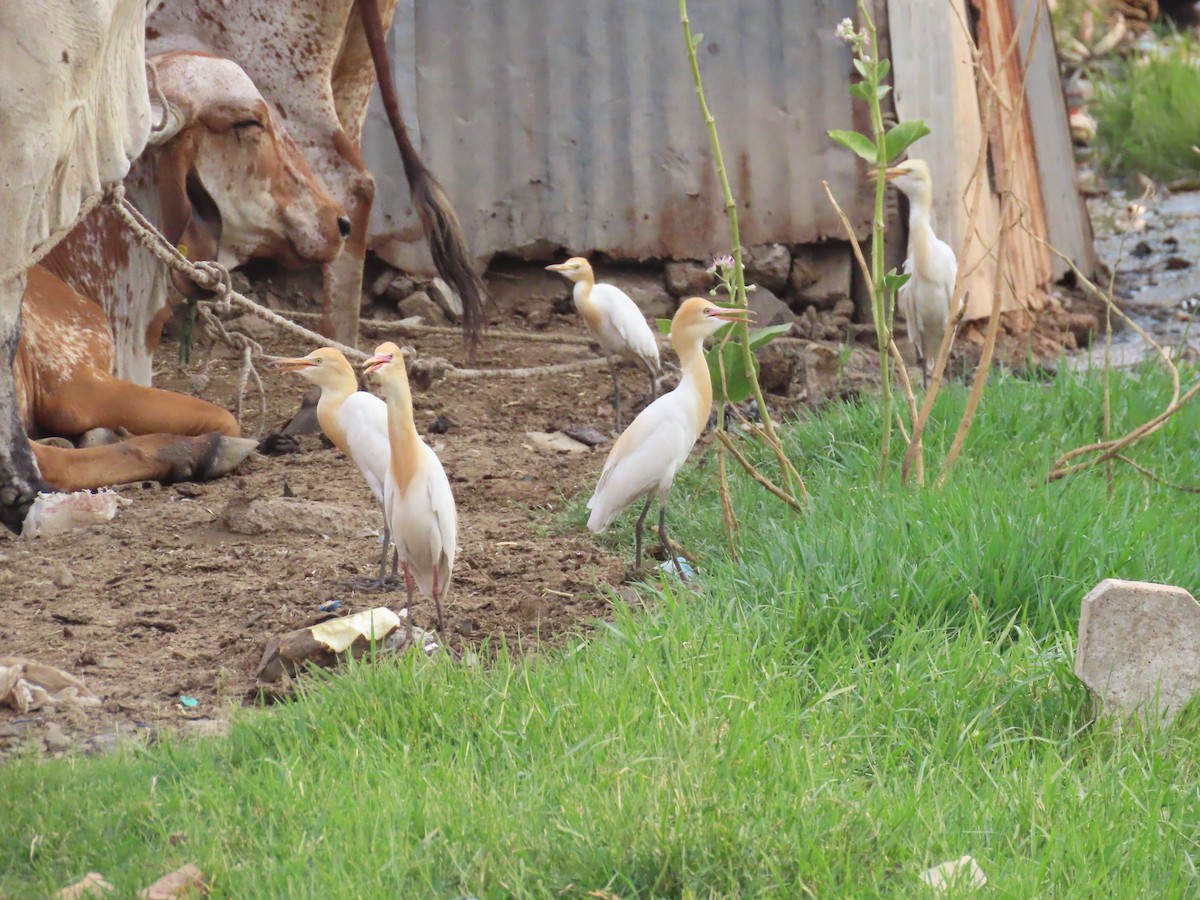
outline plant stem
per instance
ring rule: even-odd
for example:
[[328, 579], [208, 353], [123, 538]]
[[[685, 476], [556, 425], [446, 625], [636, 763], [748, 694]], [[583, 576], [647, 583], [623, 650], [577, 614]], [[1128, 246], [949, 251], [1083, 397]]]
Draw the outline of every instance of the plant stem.
[[[748, 308], [742, 257], [742, 251], [736, 207], [722, 155], [715, 120], [706, 102], [685, 0], [679, 0], [681, 22], [697, 97], [709, 134], [714, 156], [714, 161], [722, 188], [725, 207], [730, 224], [736, 291], [733, 299], [737, 306]], [[743, 321], [734, 325], [742, 350], [744, 367], [748, 377], [768, 442], [777, 455], [786, 492], [794, 497], [796, 493], [807, 494], [804, 484], [786, 458], [782, 443], [778, 437], [755, 370], [753, 354], [749, 341], [749, 324]]]

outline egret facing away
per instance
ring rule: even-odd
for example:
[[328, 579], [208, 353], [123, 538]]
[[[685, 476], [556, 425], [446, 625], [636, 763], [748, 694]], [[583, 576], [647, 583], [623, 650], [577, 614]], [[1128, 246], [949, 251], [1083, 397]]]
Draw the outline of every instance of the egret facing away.
[[645, 370], [650, 378], [651, 394], [654, 399], [658, 397], [658, 379], [661, 374], [661, 362], [656, 338], [641, 311], [628, 295], [613, 285], [595, 282], [593, 269], [588, 261], [581, 257], [574, 257], [561, 264], [546, 266], [547, 270], [557, 272], [574, 282], [573, 297], [575, 306], [591, 335], [599, 344], [604, 354], [613, 358], [612, 374], [615, 388], [614, 418], [616, 431], [621, 428], [621, 413], [620, 384], [617, 368], [621, 357], [632, 360]]
[[340, 350], [321, 347], [305, 357], [275, 360], [273, 364], [275, 368], [296, 373], [322, 390], [317, 406], [317, 418], [323, 432], [338, 449], [355, 463], [384, 513], [384, 538], [378, 578], [357, 586], [368, 589], [381, 587], [387, 583], [386, 564], [391, 539], [389, 523], [383, 506], [385, 477], [389, 458], [386, 405], [382, 399], [359, 389], [355, 371]]
[[450, 586], [456, 550], [457, 518], [455, 503], [447, 476], [436, 454], [421, 438], [414, 423], [412, 399], [403, 355], [395, 343], [385, 342], [377, 347], [373, 356], [365, 364], [366, 373], [376, 372], [386, 403], [390, 453], [384, 486], [384, 503], [392, 537], [404, 569], [409, 626], [411, 630], [411, 608], [414, 579], [421, 592], [435, 601], [439, 633], [445, 628], [442, 600]]
[[635, 558], [637, 568], [641, 566], [643, 525], [651, 504], [657, 495], [660, 506], [659, 530], [661, 539], [674, 560], [665, 531], [667, 498], [674, 476], [687, 458], [695, 442], [707, 424], [713, 400], [711, 377], [703, 351], [704, 341], [728, 322], [747, 321], [748, 310], [721, 307], [703, 298], [693, 296], [681, 304], [672, 321], [670, 340], [680, 360], [682, 379], [676, 388], [657, 399], [641, 412], [617, 440], [608, 457], [594, 493], [587, 505], [591, 512], [587, 528], [596, 533], [603, 532], [627, 507], [644, 495], [647, 501], [637, 521], [635, 532]]
[[910, 202], [908, 252], [904, 270], [912, 276], [898, 291], [897, 302], [906, 320], [909, 339], [914, 345], [922, 368], [923, 384], [927, 386], [930, 366], [935, 359], [949, 321], [958, 263], [953, 250], [936, 236], [931, 225], [932, 183], [929, 167], [924, 160], [911, 159], [886, 170], [886, 178], [908, 196]]

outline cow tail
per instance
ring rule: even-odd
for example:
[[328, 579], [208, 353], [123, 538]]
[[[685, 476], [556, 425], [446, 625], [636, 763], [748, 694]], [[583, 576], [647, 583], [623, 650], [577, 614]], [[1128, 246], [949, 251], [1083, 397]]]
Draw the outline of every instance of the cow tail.
[[420, 218], [437, 271], [459, 295], [463, 308], [462, 326], [467, 346], [473, 349], [478, 342], [484, 323], [483, 302], [485, 287], [469, 262], [469, 255], [458, 218], [441, 185], [420, 158], [412, 142], [400, 113], [386, 47], [378, 0], [359, 0], [364, 29], [374, 64], [384, 106], [395, 137], [409, 184], [412, 203]]

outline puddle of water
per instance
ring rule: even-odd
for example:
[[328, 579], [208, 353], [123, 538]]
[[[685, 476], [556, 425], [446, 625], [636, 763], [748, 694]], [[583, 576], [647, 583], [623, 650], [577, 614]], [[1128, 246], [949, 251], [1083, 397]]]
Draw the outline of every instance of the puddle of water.
[[[1088, 200], [1088, 207], [1095, 233], [1095, 249], [1103, 264], [1117, 273], [1114, 288], [1117, 297], [1124, 300], [1123, 309], [1152, 339], [1176, 355], [1184, 344], [1200, 352], [1200, 312], [1200, 192], [1182, 192], [1147, 201], [1144, 213], [1136, 218], [1138, 224], [1123, 237], [1120, 230], [1130, 200], [1118, 190], [1107, 196]], [[1133, 329], [1125, 328], [1113, 336], [1113, 364], [1118, 367], [1134, 366], [1155, 352]], [[1103, 339], [1071, 357], [1069, 363], [1076, 370], [1103, 366]]]

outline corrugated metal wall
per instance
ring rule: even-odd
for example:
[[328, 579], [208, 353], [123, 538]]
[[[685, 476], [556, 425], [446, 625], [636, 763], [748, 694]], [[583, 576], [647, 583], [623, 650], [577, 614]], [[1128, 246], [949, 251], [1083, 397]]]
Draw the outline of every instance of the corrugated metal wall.
[[[484, 260], [495, 252], [561, 245], [576, 253], [602, 252], [625, 258], [704, 258], [729, 246], [722, 200], [692, 83], [675, 2], [527, 0], [400, 0], [390, 37], [397, 89], [422, 156], [439, 177], [462, 220], [470, 248]], [[856, 183], [855, 157], [829, 142], [827, 129], [854, 127], [849, 93], [850, 55], [833, 33], [837, 22], [854, 12], [855, 0], [690, 0], [692, 30], [704, 33], [699, 59], [741, 218], [744, 243], [802, 243], [843, 235], [820, 185], [827, 179], [858, 226], [869, 220], [869, 197]], [[364, 133], [364, 155], [378, 182], [372, 241], [378, 246], [387, 235], [411, 242], [420, 235], [409, 207], [407, 187], [384, 115], [374, 99]], [[415, 260], [392, 246], [385, 255], [412, 268]]]

